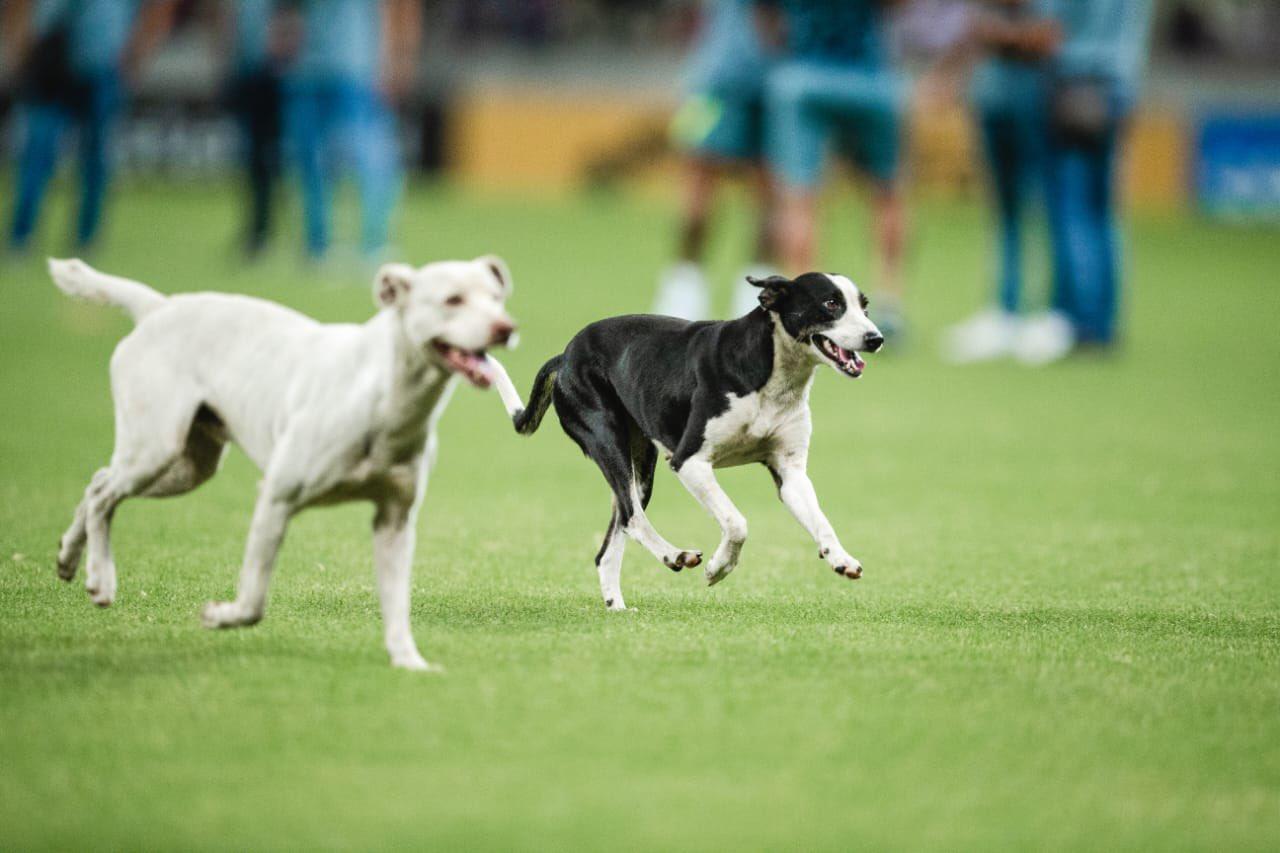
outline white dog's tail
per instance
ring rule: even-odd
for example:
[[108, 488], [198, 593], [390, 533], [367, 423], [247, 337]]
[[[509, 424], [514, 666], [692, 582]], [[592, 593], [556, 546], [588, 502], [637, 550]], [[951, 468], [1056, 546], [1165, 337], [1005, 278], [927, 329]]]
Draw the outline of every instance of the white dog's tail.
[[49, 258], [48, 265], [51, 277], [58, 288], [68, 295], [93, 302], [112, 305], [126, 311], [136, 322], [163, 305], [167, 299], [155, 290], [138, 282], [101, 273], [79, 259], [61, 260]]

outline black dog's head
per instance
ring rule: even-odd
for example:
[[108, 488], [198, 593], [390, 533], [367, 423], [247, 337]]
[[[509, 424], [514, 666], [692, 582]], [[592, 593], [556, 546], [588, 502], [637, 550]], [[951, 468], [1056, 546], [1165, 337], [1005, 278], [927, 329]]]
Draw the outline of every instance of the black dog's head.
[[884, 343], [884, 337], [867, 315], [868, 300], [846, 276], [811, 271], [791, 280], [780, 275], [762, 279], [748, 278], [749, 283], [761, 289], [759, 300], [762, 307], [776, 316], [784, 332], [799, 345], [807, 348], [815, 358], [826, 362], [843, 375], [858, 378], [866, 366], [857, 352], [876, 352]]

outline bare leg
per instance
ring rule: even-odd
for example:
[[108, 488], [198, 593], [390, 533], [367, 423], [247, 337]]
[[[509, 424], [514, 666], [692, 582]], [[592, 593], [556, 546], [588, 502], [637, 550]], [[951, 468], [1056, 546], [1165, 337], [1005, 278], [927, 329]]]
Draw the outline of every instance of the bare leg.
[[813, 270], [815, 266], [817, 235], [817, 197], [811, 190], [784, 187], [780, 194], [776, 236], [782, 263], [786, 271], [796, 274]]
[[828, 563], [836, 573], [852, 580], [860, 578], [862, 571], [861, 563], [846, 552], [840, 543], [832, 526], [820, 508], [814, 488], [803, 466], [793, 465], [777, 468], [780, 498], [818, 545], [820, 557]]
[[879, 292], [899, 303], [903, 296], [903, 267], [907, 227], [907, 216], [902, 196], [896, 184], [885, 184], [876, 189], [873, 204], [876, 237], [875, 278]]
[[715, 519], [722, 529], [722, 540], [704, 570], [708, 584], [713, 585], [724, 579], [736, 566], [747, 535], [747, 525], [746, 520], [717, 482], [711, 464], [700, 460], [688, 460], [677, 472], [678, 477], [688, 490]]
[[385, 643], [393, 667], [419, 671], [437, 670], [441, 668], [429, 664], [420, 654], [413, 638], [410, 619], [410, 596], [412, 561], [416, 541], [415, 508], [398, 504], [388, 504], [380, 506], [375, 517], [373, 536], [374, 558], [379, 598], [384, 624]]
[[679, 259], [689, 261], [700, 262], [704, 252], [708, 227], [713, 207], [718, 174], [715, 166], [704, 159], [692, 158], [686, 162], [684, 179], [682, 186], [684, 190], [679, 242]]
[[264, 483], [256, 505], [249, 535], [236, 599], [231, 602], [209, 602], [202, 611], [202, 620], [205, 627], [214, 628], [249, 626], [260, 621], [264, 613], [270, 577], [293, 507], [275, 496], [269, 485]]

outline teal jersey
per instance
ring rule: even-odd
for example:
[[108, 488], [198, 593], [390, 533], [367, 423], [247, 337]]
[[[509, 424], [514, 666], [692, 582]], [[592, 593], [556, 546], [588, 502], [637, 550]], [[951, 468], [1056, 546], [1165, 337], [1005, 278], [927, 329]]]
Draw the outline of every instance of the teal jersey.
[[757, 29], [754, 0], [705, 0], [703, 21], [685, 71], [685, 85], [689, 91], [724, 95], [756, 91], [762, 84], [768, 60]]
[[240, 68], [258, 68], [267, 64], [269, 57], [268, 37], [277, 0], [234, 0], [233, 7], [235, 11], [234, 26], [235, 30], [234, 53], [235, 64]]
[[887, 15], [883, 0], [771, 0], [770, 4], [781, 8], [785, 21], [787, 51], [793, 58], [821, 60], [872, 68], [886, 64], [888, 59]]
[[34, 8], [33, 24], [37, 36], [43, 35], [55, 27], [66, 26], [68, 31], [70, 61], [74, 70], [81, 73], [93, 74], [117, 69], [133, 28], [142, 0], [38, 0]]
[[377, 81], [381, 60], [381, 18], [382, 4], [376, 0], [302, 0], [304, 23], [303, 43], [294, 71], [298, 77], [306, 79], [323, 79], [340, 78], [372, 84]]
[[1054, 12], [1063, 29], [1064, 41], [1054, 64], [1055, 73], [1064, 77], [1094, 77], [1111, 81], [1124, 97], [1136, 97], [1146, 62], [1153, 10], [1152, 0], [1051, 0]]

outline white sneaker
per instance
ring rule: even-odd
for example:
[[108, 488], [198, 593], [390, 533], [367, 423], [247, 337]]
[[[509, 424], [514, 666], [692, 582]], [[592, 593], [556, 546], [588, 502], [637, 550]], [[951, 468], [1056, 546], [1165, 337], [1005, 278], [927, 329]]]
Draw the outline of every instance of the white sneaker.
[[1013, 355], [1022, 363], [1031, 366], [1042, 366], [1064, 359], [1073, 349], [1076, 342], [1074, 327], [1062, 312], [1050, 311], [1028, 319], [1021, 324], [1013, 341]]
[[760, 289], [748, 283], [747, 278], [764, 279], [779, 272], [776, 268], [763, 264], [753, 264], [741, 270], [735, 282], [730, 307], [729, 318], [734, 319], [744, 316], [759, 306], [759, 299]]
[[974, 364], [993, 360], [1009, 355], [1012, 351], [1019, 328], [1019, 322], [1016, 316], [1000, 309], [991, 308], [981, 312], [962, 322], [952, 326], [944, 332], [943, 345], [943, 354], [946, 360], [954, 364]]
[[709, 296], [706, 278], [698, 264], [687, 261], [671, 265], [661, 273], [653, 313], [691, 320], [703, 320], [709, 316]]

